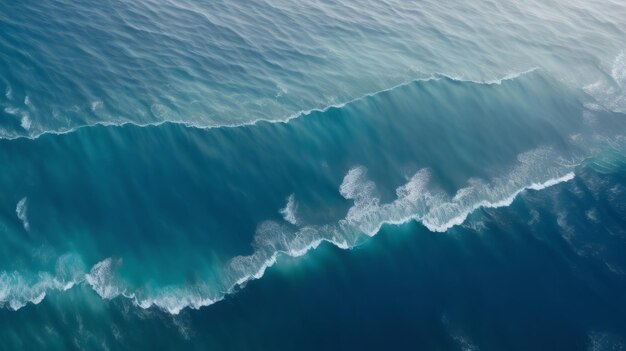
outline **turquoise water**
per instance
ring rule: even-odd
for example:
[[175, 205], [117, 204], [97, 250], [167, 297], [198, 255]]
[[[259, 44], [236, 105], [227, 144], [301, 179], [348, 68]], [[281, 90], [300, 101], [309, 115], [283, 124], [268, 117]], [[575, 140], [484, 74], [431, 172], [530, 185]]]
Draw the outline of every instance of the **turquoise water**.
[[380, 349], [494, 350], [515, 349], [613, 350], [626, 346], [626, 99], [626, 6], [618, 2], [376, 2], [357, 1], [297, 3], [277, 1], [200, 2], [166, 1], [96, 3], [64, 1], [0, 3], [0, 107], [0, 239], [0, 349]]

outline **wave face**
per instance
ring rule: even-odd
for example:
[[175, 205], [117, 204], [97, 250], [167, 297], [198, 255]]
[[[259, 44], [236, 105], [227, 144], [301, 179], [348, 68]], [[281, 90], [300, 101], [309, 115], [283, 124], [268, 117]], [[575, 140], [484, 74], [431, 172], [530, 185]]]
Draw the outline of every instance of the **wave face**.
[[0, 4], [0, 148], [0, 341], [0, 349], [292, 349], [385, 348], [393, 339], [399, 349], [545, 349], [557, 344], [564, 349], [618, 349], [626, 344], [626, 264], [624, 260], [626, 204], [626, 6], [620, 1], [587, 2], [528, 1], [524, 3], [477, 1], [459, 3], [354, 0], [295, 3], [278, 0], [224, 1], [149, 0], [140, 3], [51, 0]]

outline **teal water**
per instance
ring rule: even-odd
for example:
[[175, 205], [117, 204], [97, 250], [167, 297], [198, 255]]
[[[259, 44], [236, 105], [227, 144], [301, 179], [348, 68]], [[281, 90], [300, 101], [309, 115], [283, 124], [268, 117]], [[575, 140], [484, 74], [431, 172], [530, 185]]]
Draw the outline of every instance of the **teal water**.
[[626, 99], [626, 7], [619, 2], [435, 3], [342, 1], [300, 4], [277, 1], [205, 2], [166, 1], [97, 3], [64, 1], [0, 3], [0, 83], [5, 85], [0, 114], [0, 299], [1, 349], [381, 349], [527, 349], [610, 350], [626, 346], [626, 226]]

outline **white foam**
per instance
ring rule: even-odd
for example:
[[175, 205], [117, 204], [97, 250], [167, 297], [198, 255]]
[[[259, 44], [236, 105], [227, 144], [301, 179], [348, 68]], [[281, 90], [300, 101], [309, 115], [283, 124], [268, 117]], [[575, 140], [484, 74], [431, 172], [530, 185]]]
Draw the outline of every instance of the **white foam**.
[[92, 288], [97, 293], [104, 299], [112, 299], [124, 293], [125, 291], [115, 279], [114, 270], [121, 262], [120, 260], [115, 260], [111, 258], [107, 258], [93, 266], [89, 273], [85, 275], [85, 280]]
[[92, 267], [89, 273], [84, 276], [84, 281], [100, 296], [104, 299], [113, 299], [119, 297], [129, 299], [137, 306], [144, 309], [155, 307], [174, 315], [178, 314], [182, 309], [187, 307], [195, 309], [210, 305], [220, 300], [223, 296], [209, 297], [207, 292], [197, 286], [183, 287], [174, 286], [162, 287], [156, 292], [148, 294], [139, 290], [132, 291], [124, 286], [116, 276], [116, 269], [122, 263], [120, 259], [108, 258], [99, 262]]
[[354, 201], [354, 205], [349, 209], [347, 215], [343, 221], [348, 224], [359, 228], [366, 233], [370, 230], [364, 226], [368, 223], [367, 218], [374, 214], [379, 208], [379, 199], [376, 195], [376, 187], [375, 183], [367, 179], [367, 170], [363, 167], [357, 167], [350, 170], [344, 178], [339, 190], [341, 195], [346, 199]]
[[82, 274], [74, 274], [68, 275], [59, 270], [66, 270], [80, 269], [82, 263], [72, 267], [66, 267], [67, 264], [75, 264], [81, 260], [71, 259], [72, 255], [63, 255], [57, 262], [57, 271], [55, 275], [47, 272], [43, 272], [24, 274], [16, 271], [10, 272], [4, 271], [0, 272], [0, 305], [9, 307], [10, 309], [17, 310], [27, 305], [28, 303], [37, 304], [41, 303], [46, 296], [48, 292], [55, 290], [58, 291], [66, 291], [82, 280]]
[[619, 54], [616, 58], [613, 65], [611, 72], [611, 76], [614, 81], [622, 88], [626, 88], [626, 51]]
[[482, 81], [474, 80], [468, 80], [461, 76], [448, 75], [444, 74], [439, 74], [439, 76], [445, 77], [452, 80], [466, 82], [470, 82], [478, 84], [496, 85], [500, 85], [506, 81], [514, 80], [523, 76], [535, 72], [541, 69], [538, 67], [533, 67], [524, 71], [518, 72], [511, 72], [507, 74], [501, 78], [489, 80]]
[[97, 112], [95, 111], [102, 107], [102, 101], [98, 100], [97, 101], [93, 101], [91, 104], [91, 111], [93, 112]]
[[17, 108], [13, 107], [7, 107], [4, 109], [5, 113], [13, 115], [18, 115], [20, 112], [21, 111]]
[[17, 203], [16, 208], [16, 214], [18, 218], [22, 221], [23, 226], [26, 231], [30, 231], [30, 225], [27, 216], [27, 197], [24, 197]]
[[296, 215], [297, 208], [297, 204], [295, 200], [295, 196], [296, 195], [292, 194], [288, 197], [286, 204], [284, 208], [280, 209], [279, 213], [283, 216], [284, 220], [294, 225], [296, 225], [298, 222]]
[[28, 130], [31, 128], [32, 122], [30, 118], [28, 113], [23, 113], [20, 121], [20, 125], [23, 129]]
[[534, 190], [538, 191], [558, 184], [572, 180], [576, 177], [574, 172], [570, 172], [559, 178], [551, 179], [550, 179], [542, 183], [534, 183], [528, 186], [527, 189]]
[[[618, 54], [613, 63], [610, 74], [610, 79], [602, 80], [595, 82], [584, 87], [583, 90], [593, 97], [603, 109], [604, 109], [616, 112], [626, 113], [626, 51], [623, 51]], [[593, 104], [587, 104], [593, 109], [598, 109], [597, 106], [593, 106]]]
[[[520, 193], [526, 190], [540, 190], [574, 179], [573, 164], [565, 165], [551, 149], [537, 149], [518, 156], [519, 164], [502, 176], [487, 182], [475, 179], [468, 180], [468, 187], [460, 188], [452, 198], [446, 196], [444, 192], [429, 186], [430, 172], [424, 169], [420, 170], [405, 184], [396, 189], [397, 199], [390, 203], [382, 204], [377, 196], [376, 185], [367, 178], [367, 170], [361, 166], [350, 169], [344, 178], [339, 188], [340, 195], [355, 202], [344, 218], [334, 225], [314, 226], [307, 226], [295, 229], [271, 222], [263, 222], [257, 229], [254, 244], [255, 252], [248, 256], [239, 256], [232, 259], [227, 267], [228, 274], [232, 277], [229, 292], [251, 280], [261, 278], [267, 269], [276, 263], [281, 255], [299, 257], [316, 248], [324, 241], [343, 249], [349, 249], [357, 245], [363, 234], [371, 236], [375, 235], [384, 224], [402, 224], [412, 220], [419, 220], [432, 232], [444, 232], [455, 226], [465, 222], [469, 214], [481, 207], [490, 208], [509, 206]], [[544, 177], [542, 181], [532, 181], [538, 177]]]
[[188, 307], [194, 309], [198, 309], [202, 307], [209, 306], [217, 301], [204, 296], [203, 292], [199, 291], [193, 287], [186, 288], [174, 287], [162, 287], [155, 296], [140, 298], [134, 297], [132, 298], [135, 304], [139, 307], [146, 309], [150, 308], [154, 306], [163, 310], [164, 310], [173, 315], [179, 314], [181, 310]]

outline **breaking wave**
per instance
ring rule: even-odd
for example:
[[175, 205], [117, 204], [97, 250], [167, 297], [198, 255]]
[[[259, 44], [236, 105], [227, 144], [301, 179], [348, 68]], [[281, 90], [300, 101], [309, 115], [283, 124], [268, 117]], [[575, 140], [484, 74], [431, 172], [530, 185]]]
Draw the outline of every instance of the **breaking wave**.
[[[537, 191], [574, 179], [573, 166], [564, 168], [556, 155], [550, 150], [537, 150], [519, 156], [520, 162], [505, 175], [489, 182], [471, 179], [467, 187], [461, 189], [452, 197], [428, 186], [431, 176], [427, 169], [423, 169], [414, 174], [408, 182], [396, 189], [397, 199], [384, 205], [376, 195], [376, 184], [367, 178], [367, 168], [355, 167], [346, 174], [339, 189], [340, 194], [345, 198], [354, 202], [344, 219], [333, 225], [292, 227], [296, 224], [294, 210], [295, 202], [293, 195], [289, 197], [284, 213], [285, 219], [291, 226], [268, 220], [259, 225], [254, 242], [255, 252], [248, 256], [238, 256], [232, 259], [225, 269], [225, 285], [229, 287], [225, 294], [210, 296], [199, 286], [161, 288], [157, 294], [147, 296], [126, 286], [116, 277], [116, 270], [122, 263], [121, 259], [108, 258], [94, 265], [87, 274], [75, 270], [68, 278], [67, 273], [59, 272], [55, 275], [44, 272], [36, 273], [37, 281], [30, 283], [17, 272], [0, 274], [0, 302], [15, 310], [23, 307], [28, 303], [39, 304], [50, 290], [65, 291], [80, 283], [87, 283], [102, 299], [112, 299], [120, 296], [132, 300], [136, 306], [146, 309], [155, 306], [175, 315], [187, 307], [196, 309], [213, 304], [252, 280], [261, 278], [267, 269], [275, 264], [281, 255], [299, 257], [316, 248], [324, 241], [342, 249], [351, 249], [363, 239], [363, 235], [375, 236], [384, 224], [402, 224], [416, 219], [433, 232], [444, 232], [456, 225], [462, 224], [472, 212], [480, 208], [496, 208], [510, 205], [518, 194], [528, 189]], [[57, 271], [61, 271], [66, 258], [62, 258], [57, 265]], [[551, 167], [545, 164], [548, 159], [558, 160]], [[532, 179], [540, 169], [544, 175], [537, 179]]]

